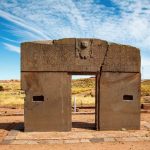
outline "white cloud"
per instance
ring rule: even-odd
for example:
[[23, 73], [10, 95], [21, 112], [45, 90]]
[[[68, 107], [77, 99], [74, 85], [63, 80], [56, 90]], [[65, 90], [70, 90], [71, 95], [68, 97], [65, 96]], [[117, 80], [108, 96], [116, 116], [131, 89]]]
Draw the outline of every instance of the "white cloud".
[[[132, 45], [138, 47], [143, 51], [149, 51], [150, 43], [150, 0], [128, 0], [124, 1], [118, 0], [110, 0], [114, 6], [108, 8], [105, 4], [99, 3], [95, 3], [94, 0], [82, 0], [78, 1], [70, 0], [44, 0], [40, 1], [34, 0], [27, 0], [23, 2], [19, 2], [19, 0], [14, 0], [10, 3], [9, 1], [5, 0], [1, 0], [0, 11], [0, 16], [10, 21], [18, 26], [8, 27], [13, 35], [19, 36], [22, 40], [22, 41], [26, 40], [49, 39], [55, 39], [67, 37], [93, 37], [115, 42]], [[22, 28], [17, 28], [19, 26]], [[145, 59], [144, 57], [141, 59]]]
[[24, 28], [12, 30], [12, 34], [20, 35], [18, 36], [23, 37], [27, 37], [24, 39], [55, 39], [67, 37], [93, 37], [105, 39], [111, 41], [117, 42], [125, 44], [130, 44], [138, 47], [143, 49], [147, 49], [150, 45], [150, 37], [149, 39], [150, 31], [150, 0], [138, 0], [128, 1], [111, 0], [115, 7], [108, 7], [101, 3], [96, 3], [92, 0], [85, 1], [83, 0], [79, 1], [67, 0], [45, 0], [39, 1], [33, 0], [22, 2], [17, 1], [19, 0], [14, 0], [10, 3], [5, 0], [1, 0], [0, 11], [0, 16]]
[[[20, 26], [33, 33], [37, 35], [38, 35], [44, 39], [48, 39], [49, 37], [45, 34], [40, 31], [40, 29], [39, 29], [35, 27], [34, 27], [22, 19], [13, 15], [11, 15], [11, 14], [4, 11], [0, 10], [0, 17], [2, 17]], [[23, 30], [22, 32], [24, 32]]]
[[0, 38], [8, 42], [15, 43], [15, 44], [19, 44], [19, 41], [13, 40], [12, 39], [0, 36]]
[[12, 45], [7, 43], [3, 43], [3, 44], [6, 48], [7, 49], [11, 51], [13, 51], [19, 53], [20, 53], [20, 47]]

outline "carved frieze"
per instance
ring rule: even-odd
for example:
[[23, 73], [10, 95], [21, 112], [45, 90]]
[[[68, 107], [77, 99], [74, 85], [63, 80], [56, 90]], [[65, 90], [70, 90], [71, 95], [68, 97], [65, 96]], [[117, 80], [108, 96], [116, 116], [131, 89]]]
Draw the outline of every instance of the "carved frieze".
[[92, 57], [92, 44], [91, 40], [85, 40], [79, 41], [81, 40], [76, 40], [76, 57], [78, 57], [82, 59], [87, 59]]

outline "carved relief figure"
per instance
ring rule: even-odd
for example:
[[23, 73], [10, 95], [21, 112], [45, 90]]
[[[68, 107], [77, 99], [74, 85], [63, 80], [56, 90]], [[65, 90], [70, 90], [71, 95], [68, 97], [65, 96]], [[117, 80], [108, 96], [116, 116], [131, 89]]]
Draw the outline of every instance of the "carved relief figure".
[[83, 41], [79, 42], [76, 42], [76, 56], [82, 58], [80, 59], [85, 59], [90, 58], [92, 54], [91, 43], [90, 41]]

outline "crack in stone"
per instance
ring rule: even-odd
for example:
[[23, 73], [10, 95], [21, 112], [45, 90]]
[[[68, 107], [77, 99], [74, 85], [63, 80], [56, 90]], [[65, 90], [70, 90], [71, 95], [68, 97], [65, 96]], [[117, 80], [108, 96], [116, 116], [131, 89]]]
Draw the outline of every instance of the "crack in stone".
[[106, 59], [109, 48], [109, 44], [107, 42], [107, 46], [105, 54], [100, 68], [100, 75], [101, 77], [103, 67]]
[[[99, 110], [100, 112], [100, 82], [103, 68], [107, 55], [109, 49], [109, 45], [107, 42], [107, 46], [106, 51], [102, 62], [99, 72], [98, 70], [97, 79], [97, 90], [98, 88], [97, 95], [97, 103], [96, 101], [97, 105], [96, 103], [97, 107], [97, 119], [98, 119], [101, 117], [99, 116], [100, 114]], [[97, 128], [96, 126], [97, 130], [100, 130], [100, 122], [99, 120], [97, 126], [96, 124]]]

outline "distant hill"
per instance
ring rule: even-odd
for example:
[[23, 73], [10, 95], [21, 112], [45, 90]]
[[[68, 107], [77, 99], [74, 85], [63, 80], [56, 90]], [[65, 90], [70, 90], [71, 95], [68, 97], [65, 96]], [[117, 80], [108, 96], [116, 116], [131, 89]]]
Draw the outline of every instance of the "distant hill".
[[88, 95], [94, 96], [95, 94], [95, 78], [86, 78], [84, 79], [78, 79], [72, 80], [72, 94], [75, 94]]
[[[95, 89], [95, 78], [87, 78], [85, 79], [80, 79], [72, 80], [72, 84], [73, 92], [71, 93], [75, 94], [78, 94], [84, 92], [92, 92], [90, 91]], [[150, 80], [143, 80], [141, 83], [141, 96], [150, 96]]]
[[148, 79], [144, 80], [141, 81], [142, 85], [150, 85], [150, 80]]
[[150, 96], [150, 80], [145, 80], [141, 82], [141, 96]]
[[[72, 80], [72, 94], [92, 94], [90, 93], [94, 94], [95, 92], [95, 79], [93, 76], [92, 78], [78, 79], [76, 79]], [[142, 80], [141, 83], [141, 96], [150, 96], [150, 80]], [[19, 83], [21, 81], [17, 80], [0, 80], [0, 86], [1, 86], [5, 89], [3, 90], [7, 90], [11, 87], [9, 85], [15, 84], [14, 85], [18, 84], [17, 85], [17, 89], [19, 89], [20, 88]], [[11, 89], [14, 90], [16, 89], [12, 89], [16, 86], [12, 86]], [[4, 84], [3, 86], [3, 83], [10, 83], [7, 85]]]
[[78, 79], [72, 80], [72, 85], [73, 87], [77, 87], [88, 88], [86, 87], [90, 88], [94, 88], [95, 86], [95, 78], [87, 78], [83, 79]]
[[[84, 79], [80, 79], [72, 80], [71, 85], [72, 83], [72, 99], [71, 101], [73, 106], [74, 96], [76, 96], [77, 102], [77, 106], [82, 106], [87, 105], [94, 106], [95, 102], [95, 97], [94, 99], [95, 93], [95, 78], [88, 78]], [[24, 96], [25, 96], [24, 92], [20, 90], [20, 81], [16, 80], [8, 80], [2, 81], [1, 79], [0, 84], [0, 106], [23, 107], [24, 101]], [[145, 80], [141, 82], [141, 103], [150, 103], [150, 80]]]

